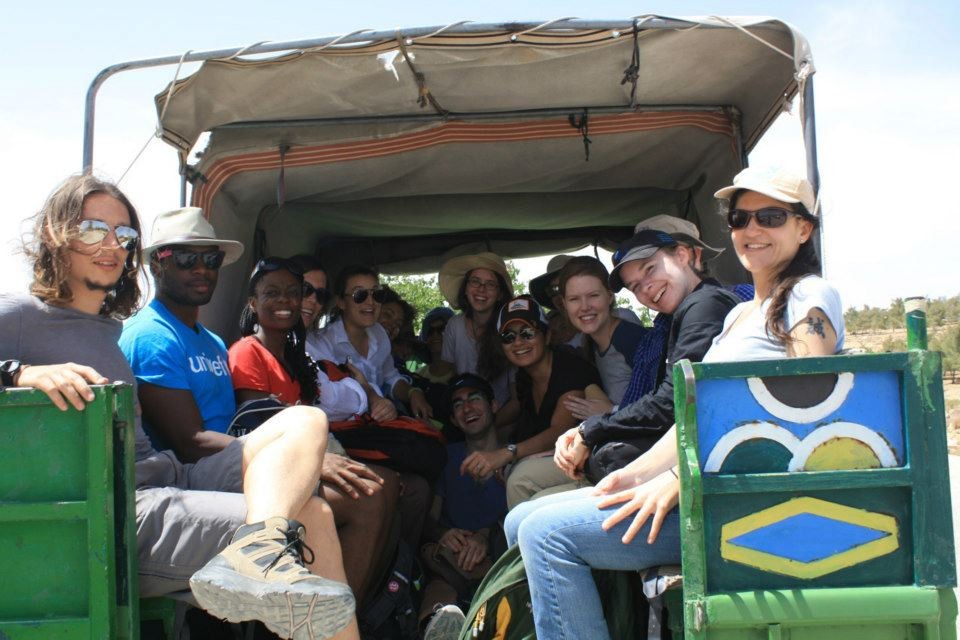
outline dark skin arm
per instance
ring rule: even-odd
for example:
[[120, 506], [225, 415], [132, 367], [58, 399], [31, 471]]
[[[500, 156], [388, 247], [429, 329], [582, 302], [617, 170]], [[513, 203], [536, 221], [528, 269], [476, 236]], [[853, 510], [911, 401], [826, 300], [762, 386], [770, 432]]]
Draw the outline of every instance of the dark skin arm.
[[222, 433], [204, 430], [202, 417], [191, 392], [183, 389], [175, 389], [144, 383], [138, 386], [138, 395], [144, 417], [161, 437], [169, 443], [180, 460], [184, 462], [193, 462], [222, 450], [232, 442], [235, 438]]
[[236, 389], [235, 392], [236, 401], [238, 406], [249, 400], [265, 398], [270, 397], [271, 394], [265, 391], [246, 389]]

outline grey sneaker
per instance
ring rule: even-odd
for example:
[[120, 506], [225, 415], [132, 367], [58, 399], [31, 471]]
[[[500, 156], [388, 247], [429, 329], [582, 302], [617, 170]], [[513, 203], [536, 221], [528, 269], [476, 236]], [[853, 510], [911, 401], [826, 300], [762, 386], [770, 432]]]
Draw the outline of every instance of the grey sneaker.
[[303, 564], [302, 551], [313, 552], [303, 544], [304, 528], [298, 521], [272, 517], [264, 522], [241, 526], [227, 547], [190, 578], [191, 589], [199, 604], [212, 615], [234, 622], [260, 620], [273, 632], [285, 638], [311, 640], [331, 637], [345, 627], [353, 617], [355, 604], [353, 593], [347, 585], [312, 574]]
[[465, 623], [465, 616], [461, 609], [455, 605], [446, 605], [437, 609], [431, 618], [424, 631], [423, 640], [458, 640], [460, 632]]

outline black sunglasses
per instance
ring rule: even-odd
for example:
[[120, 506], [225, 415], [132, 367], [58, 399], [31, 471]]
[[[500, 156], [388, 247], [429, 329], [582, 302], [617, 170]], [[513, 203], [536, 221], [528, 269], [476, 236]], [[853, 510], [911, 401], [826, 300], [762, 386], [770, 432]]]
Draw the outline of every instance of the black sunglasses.
[[732, 209], [727, 212], [727, 220], [728, 224], [731, 229], [743, 229], [748, 226], [751, 218], [755, 218], [758, 225], [765, 228], [776, 228], [784, 225], [789, 217], [796, 214], [792, 211], [777, 207], [767, 207], [755, 211], [751, 211], [740, 209]]
[[127, 251], [133, 250], [136, 246], [139, 234], [136, 230], [128, 226], [120, 225], [113, 227], [104, 221], [96, 220], [83, 220], [76, 227], [73, 236], [85, 245], [93, 245], [102, 243], [113, 230], [116, 236], [118, 244], [121, 248]]
[[328, 290], [324, 288], [318, 288], [305, 281], [303, 284], [303, 297], [306, 298], [314, 296], [318, 304], [322, 306], [329, 302], [330, 294]]
[[375, 303], [381, 304], [385, 301], [387, 293], [383, 288], [377, 287], [376, 288], [366, 289], [357, 289], [352, 292], [351, 297], [355, 304], [363, 304], [367, 299], [368, 295], [370, 295]]
[[511, 330], [507, 330], [500, 333], [500, 337], [503, 344], [508, 345], [512, 344], [518, 337], [525, 342], [530, 342], [536, 337], [536, 331], [529, 327], [523, 327], [517, 332]]
[[221, 250], [210, 250], [199, 252], [183, 249], [166, 248], [157, 251], [154, 256], [159, 260], [172, 257], [176, 267], [183, 270], [192, 269], [197, 265], [198, 261], [202, 261], [203, 265], [210, 270], [216, 270], [221, 267], [225, 257], [225, 252]]
[[273, 257], [267, 257], [258, 261], [251, 277], [251, 280], [261, 274], [281, 270], [285, 270], [302, 280], [303, 272], [301, 268], [294, 262], [285, 258]]
[[560, 295], [561, 292], [559, 284], [552, 284], [554, 285], [549, 285], [545, 288], [545, 292], [548, 298], [552, 298], [556, 296]]

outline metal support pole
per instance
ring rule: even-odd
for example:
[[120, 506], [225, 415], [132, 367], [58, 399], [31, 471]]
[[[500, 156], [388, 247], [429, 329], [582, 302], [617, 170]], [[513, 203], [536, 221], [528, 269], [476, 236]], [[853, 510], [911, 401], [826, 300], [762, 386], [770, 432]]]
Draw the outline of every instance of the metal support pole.
[[[813, 80], [812, 76], [807, 79], [804, 85], [803, 106], [803, 133], [806, 156], [806, 162], [807, 178], [812, 184], [815, 196], [819, 199], [820, 187], [820, 179], [817, 153], [816, 126], [814, 100]], [[821, 273], [826, 273], [827, 267], [823, 248], [824, 218], [821, 205], [819, 214], [820, 222], [814, 240], [816, 252], [820, 259]]]

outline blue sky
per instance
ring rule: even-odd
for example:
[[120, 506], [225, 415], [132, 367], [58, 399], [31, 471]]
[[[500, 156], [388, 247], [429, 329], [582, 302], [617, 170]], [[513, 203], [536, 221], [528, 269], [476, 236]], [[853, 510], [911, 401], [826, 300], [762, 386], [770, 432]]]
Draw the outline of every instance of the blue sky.
[[[827, 275], [840, 289], [846, 306], [885, 305], [893, 298], [914, 295], [947, 296], [960, 294], [955, 255], [960, 213], [954, 189], [960, 136], [960, 2], [689, 2], [651, 3], [554, 1], [550, 2], [335, 2], [200, 2], [178, 7], [132, 2], [21, 2], [5, 7], [0, 36], [7, 47], [0, 86], [0, 168], [5, 188], [4, 224], [0, 225], [0, 290], [24, 290], [27, 279], [22, 257], [13, 253], [26, 217], [37, 210], [50, 190], [65, 176], [80, 169], [84, 95], [97, 71], [116, 62], [208, 49], [339, 34], [358, 29], [440, 25], [464, 19], [486, 22], [548, 19], [567, 16], [586, 18], [624, 18], [647, 13], [675, 16], [706, 15], [772, 15], [790, 22], [809, 39], [817, 69], [815, 78], [820, 162], [825, 210], [825, 252]], [[107, 81], [99, 98], [95, 172], [117, 180], [155, 129], [152, 98], [173, 76], [172, 66], [157, 70], [123, 73]], [[174, 151], [155, 139], [121, 185], [146, 217], [178, 205], [178, 184]], [[796, 118], [784, 117], [755, 151], [751, 163], [801, 164], [802, 154]], [[543, 267], [535, 261], [523, 270], [533, 276]]]

